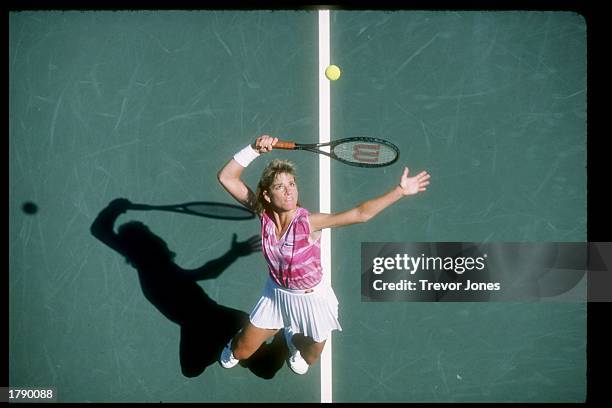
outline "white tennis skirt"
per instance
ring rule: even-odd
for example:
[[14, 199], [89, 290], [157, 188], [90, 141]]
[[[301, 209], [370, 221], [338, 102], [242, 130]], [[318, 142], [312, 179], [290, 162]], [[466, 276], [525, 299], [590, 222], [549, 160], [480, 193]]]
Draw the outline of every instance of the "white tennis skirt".
[[280, 286], [268, 276], [262, 295], [250, 314], [250, 322], [256, 327], [266, 329], [273, 329], [290, 328], [293, 333], [299, 333], [312, 338], [317, 342], [321, 342], [327, 339], [333, 330], [342, 330], [338, 320], [338, 301], [333, 290], [330, 285], [322, 281], [313, 288], [306, 290], [298, 290], [288, 289]]

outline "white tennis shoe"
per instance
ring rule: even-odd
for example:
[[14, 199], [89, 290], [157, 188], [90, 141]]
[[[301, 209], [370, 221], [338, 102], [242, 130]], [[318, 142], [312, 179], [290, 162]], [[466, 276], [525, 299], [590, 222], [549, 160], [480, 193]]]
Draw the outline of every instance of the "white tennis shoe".
[[231, 368], [235, 366], [239, 363], [239, 360], [235, 358], [232, 352], [231, 348], [231, 344], [232, 340], [230, 339], [228, 343], [224, 348], [219, 358], [219, 362], [222, 367], [227, 368]]
[[306, 374], [308, 370], [309, 366], [308, 364], [302, 357], [299, 350], [296, 348], [292, 341], [293, 333], [289, 328], [284, 328], [284, 332], [285, 338], [290, 354], [289, 358], [287, 360], [288, 365], [293, 372], [300, 375]]

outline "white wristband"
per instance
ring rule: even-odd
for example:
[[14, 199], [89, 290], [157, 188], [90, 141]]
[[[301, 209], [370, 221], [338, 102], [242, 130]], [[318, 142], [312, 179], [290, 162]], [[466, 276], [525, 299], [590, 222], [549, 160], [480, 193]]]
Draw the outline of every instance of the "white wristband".
[[248, 145], [240, 151], [233, 156], [234, 160], [236, 160], [241, 166], [246, 168], [254, 159], [261, 155], [250, 146], [252, 145]]

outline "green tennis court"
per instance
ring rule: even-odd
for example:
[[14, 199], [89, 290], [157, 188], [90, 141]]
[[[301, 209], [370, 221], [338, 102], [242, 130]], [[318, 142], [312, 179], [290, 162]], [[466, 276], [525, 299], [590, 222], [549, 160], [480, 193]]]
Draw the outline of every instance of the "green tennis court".
[[[304, 377], [293, 374], [285, 364], [262, 373], [244, 366], [226, 370], [214, 363], [185, 374], [180, 352], [188, 331], [169, 318], [143, 287], [143, 277], [120, 255], [92, 236], [89, 226], [110, 201], [123, 196], [135, 203], [159, 205], [201, 201], [233, 203], [216, 179], [216, 172], [240, 149], [263, 133], [311, 144], [319, 141], [319, 13], [315, 10], [202, 11], [13, 11], [9, 21], [9, 387], [55, 388], [58, 402], [320, 402], [326, 380], [333, 402], [583, 402], [586, 395], [586, 303], [522, 302], [361, 302], [361, 242], [586, 242], [586, 22], [578, 13], [555, 11], [330, 11], [330, 61], [343, 69], [340, 79], [329, 83], [331, 138], [366, 136], [389, 140], [401, 149], [400, 160], [391, 166], [375, 169], [352, 167], [332, 160], [329, 174], [319, 174], [319, 155], [306, 152], [275, 151], [265, 158], [284, 157], [297, 163], [301, 205], [315, 212], [319, 207], [319, 179], [330, 177], [332, 211], [346, 210], [395, 186], [404, 166], [433, 175], [428, 191], [394, 205], [368, 223], [331, 231], [331, 281], [340, 303], [341, 332], [333, 332], [329, 373], [317, 362]], [[176, 253], [175, 264], [192, 270], [229, 253], [235, 235], [239, 243], [260, 232], [258, 220], [222, 220], [161, 211], [127, 211], [115, 225], [135, 219], [144, 223]], [[254, 307], [266, 278], [267, 266], [261, 253], [234, 258], [218, 276], [193, 282], [214, 302], [242, 316]], [[205, 339], [227, 324], [193, 305], [189, 315], [202, 319], [191, 349], [194, 360], [207, 352]], [[246, 170], [244, 180], [254, 188], [266, 161], [259, 159]], [[156, 283], [159, 297], [169, 293], [175, 278], [167, 276]], [[22, 210], [27, 201], [37, 205], [34, 214]]]

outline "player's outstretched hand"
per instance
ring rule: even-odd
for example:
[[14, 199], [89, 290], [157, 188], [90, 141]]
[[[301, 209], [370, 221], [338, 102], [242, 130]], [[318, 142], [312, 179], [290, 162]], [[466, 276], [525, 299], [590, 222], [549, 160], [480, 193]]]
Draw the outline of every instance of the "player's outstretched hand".
[[422, 172], [413, 177], [408, 177], [409, 171], [408, 167], [405, 167], [403, 173], [401, 177], [399, 186], [402, 190], [402, 193], [404, 196], [416, 194], [420, 192], [426, 191], [426, 187], [429, 183], [430, 175], [426, 171], [422, 171]]

